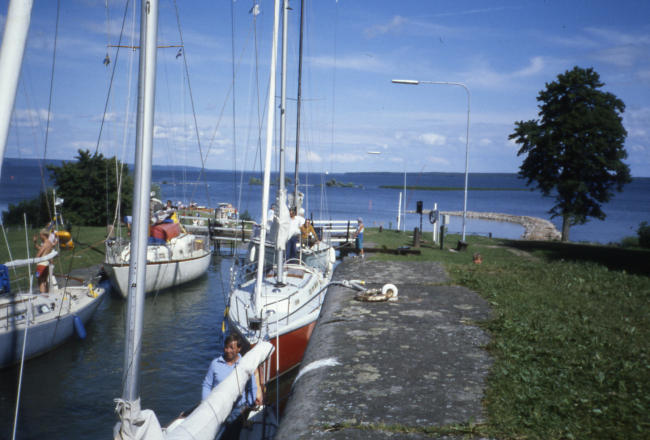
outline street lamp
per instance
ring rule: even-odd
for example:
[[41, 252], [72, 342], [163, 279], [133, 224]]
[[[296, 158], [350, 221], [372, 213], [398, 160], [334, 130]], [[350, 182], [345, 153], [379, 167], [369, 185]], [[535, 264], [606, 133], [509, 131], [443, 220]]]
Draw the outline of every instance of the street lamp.
[[423, 84], [446, 85], [459, 86], [464, 88], [467, 94], [467, 115], [466, 138], [465, 170], [464, 195], [463, 215], [462, 226], [462, 241], [465, 241], [466, 225], [467, 202], [468, 186], [468, 170], [469, 148], [469, 135], [470, 113], [470, 92], [465, 84], [458, 82], [432, 81], [407, 80], [401, 79], [393, 79], [391, 83], [399, 84], [416, 85]]

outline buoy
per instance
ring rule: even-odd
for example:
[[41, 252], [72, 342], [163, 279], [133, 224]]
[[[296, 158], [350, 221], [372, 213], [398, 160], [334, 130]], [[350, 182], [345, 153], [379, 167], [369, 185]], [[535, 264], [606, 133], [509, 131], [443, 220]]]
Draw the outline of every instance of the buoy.
[[397, 301], [398, 293], [398, 288], [393, 284], [388, 283], [390, 284], [385, 284], [382, 288], [382, 294], [385, 295], [389, 302], [390, 301]]
[[86, 332], [83, 324], [79, 316], [75, 315], [73, 319], [75, 331], [80, 339], [85, 339], [86, 337]]

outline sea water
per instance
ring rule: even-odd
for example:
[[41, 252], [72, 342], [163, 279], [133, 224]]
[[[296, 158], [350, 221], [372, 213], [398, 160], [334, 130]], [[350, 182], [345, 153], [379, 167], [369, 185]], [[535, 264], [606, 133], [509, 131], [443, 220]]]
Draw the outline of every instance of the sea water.
[[[400, 222], [401, 229], [410, 230], [420, 226], [420, 216], [414, 213], [417, 201], [422, 201], [425, 209], [432, 209], [435, 203], [441, 211], [462, 211], [464, 206], [464, 173], [391, 173], [302, 174], [299, 189], [306, 195], [305, 207], [307, 214], [315, 219], [353, 220], [361, 217], [368, 227], [396, 228], [400, 196], [402, 192], [402, 210], [405, 202], [407, 213]], [[252, 178], [262, 179], [261, 173], [247, 172], [242, 175], [229, 171], [207, 170], [202, 173], [196, 168], [186, 169], [179, 167], [153, 167], [152, 182], [161, 188], [161, 198], [186, 203], [190, 201], [213, 208], [219, 202], [229, 202], [256, 220], [261, 219], [261, 185], [249, 184]], [[561, 218], [551, 218], [549, 212], [554, 204], [554, 198], [529, 189], [514, 173], [469, 173], [467, 200], [467, 211], [489, 212], [538, 217], [552, 221], [560, 231]], [[611, 200], [601, 206], [606, 220], [590, 219], [586, 224], [571, 226], [570, 239], [578, 242], [615, 243], [629, 236], [635, 236], [640, 223], [644, 221], [650, 222], [650, 178], [636, 178], [619, 193], [615, 192]], [[43, 185], [51, 185], [47, 173], [36, 160], [5, 159], [0, 186], [0, 210], [6, 210], [8, 205], [36, 196]], [[466, 234], [490, 235], [503, 238], [520, 238], [524, 231], [520, 225], [486, 220], [466, 219]], [[462, 217], [451, 217], [447, 230], [451, 233], [462, 232]], [[427, 218], [422, 218], [422, 228], [425, 233], [433, 231]], [[412, 190], [408, 187], [451, 188], [455, 190]], [[345, 186], [326, 186], [333, 180]], [[61, 161], [49, 161], [56, 165]], [[404, 195], [404, 179], [407, 187]], [[293, 185], [289, 185], [289, 191], [293, 191]], [[272, 180], [278, 180], [274, 174]]]

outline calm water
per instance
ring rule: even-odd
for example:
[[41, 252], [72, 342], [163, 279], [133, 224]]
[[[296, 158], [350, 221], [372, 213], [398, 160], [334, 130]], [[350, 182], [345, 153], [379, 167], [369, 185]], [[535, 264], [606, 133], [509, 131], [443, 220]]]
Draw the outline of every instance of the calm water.
[[[113, 399], [121, 395], [126, 301], [110, 294], [103, 301], [93, 319], [86, 327], [88, 335], [85, 340], [74, 339], [47, 354], [25, 363], [17, 439], [88, 439], [111, 438], [113, 425], [116, 421]], [[141, 379], [142, 408], [154, 409], [161, 423], [167, 424], [181, 411], [190, 408], [200, 400], [202, 380], [211, 360], [221, 351], [222, 341], [221, 325], [224, 307], [224, 298], [232, 259], [214, 256], [207, 276], [179, 288], [166, 290], [157, 296], [147, 296], [145, 305]], [[18, 371], [17, 367], [0, 371], [0, 439], [10, 438], [13, 422]]]

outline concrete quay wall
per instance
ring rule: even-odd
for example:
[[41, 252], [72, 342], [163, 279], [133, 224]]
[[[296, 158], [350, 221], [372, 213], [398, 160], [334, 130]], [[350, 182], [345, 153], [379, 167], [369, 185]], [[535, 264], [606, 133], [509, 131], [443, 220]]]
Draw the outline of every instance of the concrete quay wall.
[[[354, 299], [355, 292], [345, 287], [335, 286], [330, 287], [318, 321], [311, 338], [276, 438], [281, 439], [416, 439], [433, 438], [426, 428], [481, 421], [483, 391], [491, 360], [484, 348], [490, 337], [474, 323], [490, 318], [489, 305], [474, 292], [462, 287], [447, 285], [448, 278], [441, 264], [430, 262], [399, 262], [371, 261], [355, 258], [346, 260], [337, 267], [333, 280], [363, 279], [372, 287], [379, 287], [385, 283], [394, 283], [400, 291], [396, 302], [361, 302]], [[454, 436], [440, 436], [449, 440]]]

